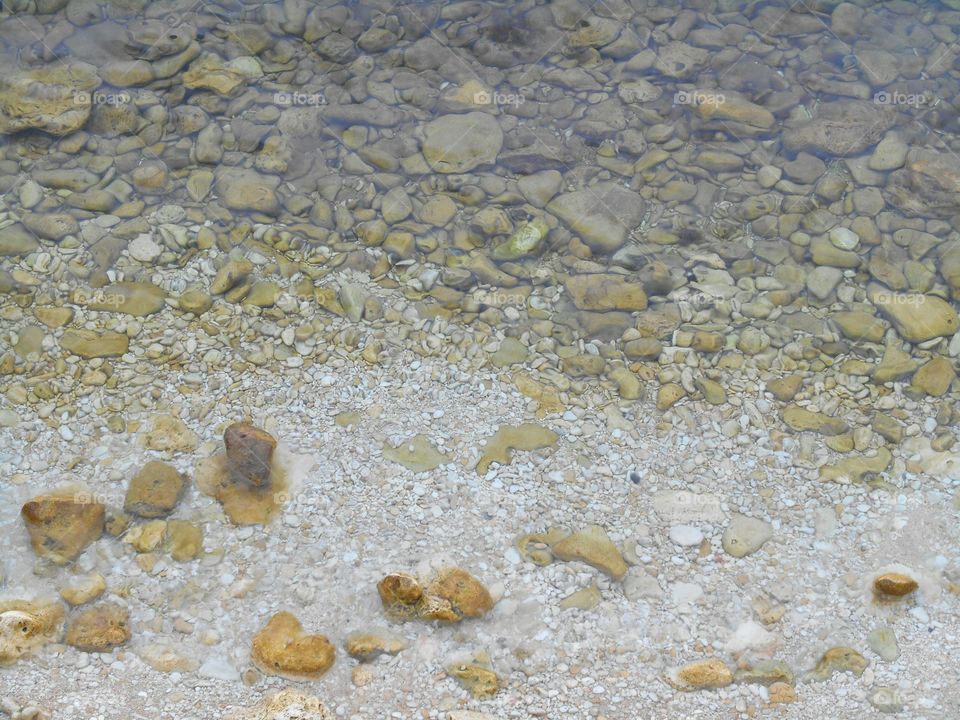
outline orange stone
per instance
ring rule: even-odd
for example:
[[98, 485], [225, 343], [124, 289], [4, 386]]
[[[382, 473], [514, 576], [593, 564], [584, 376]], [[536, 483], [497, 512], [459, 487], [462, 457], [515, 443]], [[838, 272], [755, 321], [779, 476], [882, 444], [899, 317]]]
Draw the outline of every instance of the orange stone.
[[335, 661], [335, 647], [324, 635], [309, 635], [303, 632], [301, 624], [294, 615], [284, 610], [275, 614], [266, 625], [254, 638], [252, 644], [252, 660], [259, 669], [266, 674], [301, 680], [305, 679], [310, 680], [318, 678], [328, 671]]
[[904, 574], [892, 572], [880, 575], [875, 578], [873, 584], [874, 591], [879, 595], [894, 597], [903, 597], [913, 592], [919, 588], [918, 583], [912, 578]]

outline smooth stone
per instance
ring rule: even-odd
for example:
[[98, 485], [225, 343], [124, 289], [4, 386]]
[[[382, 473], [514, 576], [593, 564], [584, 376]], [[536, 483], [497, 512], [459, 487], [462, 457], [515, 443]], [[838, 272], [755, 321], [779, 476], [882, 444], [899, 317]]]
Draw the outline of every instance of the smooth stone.
[[646, 210], [646, 203], [640, 195], [616, 183], [602, 182], [586, 188], [558, 196], [547, 205], [547, 210], [564, 222], [572, 231], [581, 237], [584, 243], [594, 251], [603, 254], [613, 253], [624, 245], [629, 234], [640, 222]]
[[63, 349], [71, 353], [87, 359], [102, 357], [116, 357], [126, 353], [129, 346], [129, 337], [124, 334], [111, 331], [96, 332], [89, 330], [80, 330], [68, 329], [61, 338], [60, 344]]
[[118, 282], [96, 290], [86, 305], [88, 309], [101, 311], [120, 312], [140, 317], [157, 313], [166, 307], [166, 292], [160, 287], [149, 282]]
[[895, 662], [899, 656], [900, 652], [895, 632], [890, 626], [880, 626], [871, 631], [867, 637], [867, 642], [870, 649], [886, 662]]
[[301, 624], [294, 615], [284, 610], [272, 616], [268, 623], [255, 635], [252, 642], [251, 659], [255, 666], [267, 675], [273, 675], [296, 680], [315, 680], [325, 674], [334, 664], [336, 651], [334, 646], [324, 635], [310, 635], [304, 632]]
[[856, 248], [860, 241], [860, 239], [855, 232], [847, 228], [841, 227], [831, 229], [828, 236], [831, 243], [836, 247], [843, 250], [852, 250]]
[[862, 675], [869, 663], [859, 652], [851, 648], [839, 646], [830, 649], [825, 652], [814, 669], [809, 674], [809, 679], [821, 681], [827, 680], [836, 672], [849, 672], [858, 677]]
[[541, 449], [555, 444], [560, 437], [551, 430], [535, 423], [523, 423], [517, 426], [505, 425], [501, 426], [494, 435], [486, 441], [481, 457], [476, 466], [476, 472], [481, 475], [485, 474], [493, 462], [502, 465], [508, 465], [512, 459], [512, 450], [520, 450], [527, 451]]
[[921, 343], [939, 337], [948, 337], [954, 335], [960, 327], [957, 311], [946, 301], [936, 296], [916, 293], [910, 294], [894, 293], [868, 285], [867, 292], [868, 298], [892, 323], [902, 338], [912, 343]]
[[718, 658], [709, 658], [704, 660], [696, 661], [667, 672], [666, 681], [678, 690], [689, 691], [707, 689], [718, 689], [730, 685], [734, 678], [733, 673], [727, 665]]
[[704, 538], [703, 533], [696, 527], [689, 525], [677, 525], [670, 528], [669, 535], [671, 541], [683, 547], [690, 547], [699, 546]]
[[464, 173], [483, 165], [494, 164], [503, 144], [503, 133], [496, 119], [490, 114], [479, 112], [472, 113], [444, 115], [428, 123], [423, 129], [422, 152], [428, 164], [434, 171], [444, 173]]
[[914, 375], [910, 384], [920, 389], [928, 396], [939, 397], [945, 395], [956, 378], [956, 371], [951, 360], [939, 354], [921, 366]]
[[38, 249], [39, 243], [34, 233], [29, 231], [20, 223], [14, 223], [0, 229], [0, 256], [19, 256], [26, 255]]
[[215, 183], [224, 206], [232, 210], [253, 211], [274, 215], [279, 212], [280, 206], [276, 191], [280, 183], [280, 177], [263, 175], [251, 169], [220, 167], [215, 174]]
[[42, 214], [28, 213], [21, 216], [21, 221], [28, 230], [36, 235], [48, 240], [57, 241], [61, 240], [67, 236], [77, 234], [80, 229], [79, 224], [75, 218], [65, 213], [56, 213]]
[[742, 515], [735, 514], [722, 536], [722, 545], [727, 554], [737, 558], [741, 558], [752, 554], [759, 550], [765, 543], [773, 537], [773, 528], [771, 524], [762, 520]]
[[552, 545], [551, 551], [556, 558], [563, 561], [581, 561], [600, 570], [616, 580], [621, 580], [627, 572], [627, 566], [619, 550], [610, 539], [603, 527], [592, 524]]
[[631, 312], [645, 310], [647, 306], [647, 297], [642, 285], [638, 283], [631, 283], [627, 277], [614, 274], [587, 274], [567, 276], [564, 280], [564, 286], [574, 304], [578, 309], [593, 311], [620, 310]]
[[159, 461], [149, 461], [131, 480], [124, 499], [124, 512], [146, 518], [157, 518], [169, 514], [175, 507], [185, 489], [186, 477], [169, 464]]
[[100, 85], [101, 81], [92, 65], [80, 62], [60, 62], [28, 70], [8, 70], [0, 80], [0, 134], [10, 134], [29, 129], [36, 129], [58, 136], [68, 135], [83, 127], [91, 113], [90, 93]]

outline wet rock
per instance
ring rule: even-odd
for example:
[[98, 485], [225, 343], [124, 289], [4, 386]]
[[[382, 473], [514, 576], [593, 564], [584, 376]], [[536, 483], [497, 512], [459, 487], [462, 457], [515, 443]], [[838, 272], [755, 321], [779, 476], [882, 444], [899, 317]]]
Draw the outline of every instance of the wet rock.
[[162, 543], [166, 533], [166, 521], [162, 520], [154, 520], [143, 524], [133, 527], [127, 532], [123, 538], [124, 543], [133, 546], [138, 553], [150, 553], [157, 549]]
[[60, 590], [60, 594], [63, 599], [72, 606], [84, 604], [100, 596], [106, 590], [107, 586], [105, 578], [99, 573], [94, 573], [89, 575], [76, 579], [69, 585]]
[[215, 295], [222, 294], [243, 282], [253, 271], [253, 264], [247, 260], [231, 260], [219, 269], [210, 286], [210, 292]]
[[892, 461], [892, 456], [889, 450], [881, 446], [873, 457], [861, 456], [844, 458], [836, 463], [821, 466], [819, 470], [819, 479], [824, 481], [845, 482], [861, 482], [868, 478], [875, 476], [887, 469]]
[[198, 660], [185, 656], [169, 645], [158, 643], [152, 643], [145, 646], [139, 653], [144, 662], [158, 672], [170, 673], [174, 672], [187, 673], [196, 671], [200, 665]]
[[301, 624], [294, 615], [284, 610], [275, 614], [264, 627], [253, 637], [251, 657], [254, 664], [265, 674], [274, 675], [296, 680], [315, 680], [327, 672], [335, 662], [335, 646], [324, 635], [309, 635], [303, 632]]
[[178, 306], [182, 311], [191, 313], [198, 316], [208, 311], [213, 306], [213, 299], [209, 294], [199, 290], [189, 290], [180, 295], [178, 302]]
[[395, 447], [386, 444], [383, 449], [383, 455], [385, 459], [398, 463], [415, 472], [425, 472], [436, 468], [443, 464], [450, 462], [450, 458], [437, 450], [425, 435], [417, 435]]
[[771, 685], [768, 691], [769, 700], [773, 704], [779, 704], [792, 703], [797, 700], [797, 694], [794, 688], [789, 684], [781, 682], [776, 682]]
[[171, 465], [158, 461], [150, 461], [133, 478], [128, 487], [124, 504], [124, 512], [146, 518], [155, 518], [164, 516], [170, 513], [176, 505], [185, 487], [186, 478]]
[[786, 425], [796, 432], [812, 431], [825, 435], [839, 435], [849, 431], [849, 426], [844, 421], [791, 404], [784, 408], [781, 413], [781, 417]]
[[670, 41], [658, 49], [654, 67], [660, 73], [670, 78], [681, 79], [691, 78], [708, 62], [710, 55], [708, 51], [679, 41]]
[[446, 173], [464, 173], [480, 166], [495, 163], [503, 143], [503, 133], [495, 118], [487, 113], [472, 112], [464, 114], [444, 115], [430, 122], [423, 129], [422, 152], [430, 168], [437, 172]]
[[[775, 118], [768, 110], [750, 101], [736, 93], [726, 92], [717, 95], [717, 102], [697, 102], [695, 107], [696, 113], [700, 118], [708, 120], [713, 119], [741, 123], [752, 128], [764, 130], [769, 130], [775, 126]], [[708, 99], [714, 94], [709, 91], [703, 90], [692, 91], [694, 97], [700, 96]]]
[[198, 557], [203, 550], [203, 536], [201, 528], [185, 520], [174, 519], [167, 522], [166, 535], [166, 547], [173, 559], [178, 562], [188, 562]]
[[248, 423], [237, 422], [228, 426], [224, 433], [224, 441], [230, 482], [250, 488], [263, 488], [270, 484], [272, 471], [273, 455], [277, 442], [272, 435]]
[[881, 343], [889, 326], [881, 320], [868, 313], [860, 311], [842, 311], [831, 314], [831, 318], [837, 325], [844, 337], [853, 341], [864, 341], [874, 343]]
[[90, 93], [98, 87], [101, 81], [92, 65], [77, 62], [69, 63], [60, 62], [48, 66], [5, 73], [0, 80], [0, 134], [9, 134], [29, 129], [38, 129], [53, 135], [60, 136], [72, 133], [83, 127], [89, 117], [91, 110]]
[[873, 170], [884, 171], [896, 170], [905, 164], [909, 147], [898, 135], [891, 133], [884, 137], [875, 148], [868, 161], [868, 167]]
[[880, 141], [895, 121], [895, 114], [890, 109], [870, 102], [854, 100], [838, 100], [820, 104], [815, 118], [783, 130], [782, 138], [784, 146], [791, 151], [806, 151], [840, 157], [848, 157], [860, 154]]
[[147, 316], [158, 312], [166, 306], [165, 302], [166, 292], [158, 286], [149, 282], [118, 282], [106, 286], [96, 291], [87, 303], [87, 307], [92, 310], [115, 312], [120, 312], [136, 316]]
[[895, 345], [892, 344], [886, 347], [880, 363], [875, 368], [872, 373], [872, 378], [875, 383], [884, 383], [910, 375], [917, 369], [917, 363], [915, 359]]
[[125, 644], [130, 639], [129, 614], [125, 608], [113, 603], [102, 603], [83, 611], [71, 618], [68, 625], [65, 640], [67, 644], [87, 652], [108, 652], [115, 647]]
[[920, 367], [914, 375], [910, 384], [923, 391], [926, 395], [937, 397], [945, 395], [956, 378], [956, 372], [951, 361], [946, 357], [938, 355]]
[[126, 353], [129, 346], [129, 339], [127, 335], [111, 331], [98, 332], [89, 330], [76, 330], [70, 329], [65, 332], [60, 341], [61, 347], [68, 352], [86, 359], [102, 357], [116, 357]]
[[15, 223], [0, 229], [0, 256], [17, 256], [26, 255], [34, 251], [39, 247], [39, 243], [34, 233], [29, 231], [20, 223]]
[[215, 173], [215, 185], [220, 194], [221, 201], [225, 207], [233, 210], [262, 212], [271, 215], [279, 212], [280, 206], [276, 191], [280, 183], [280, 178], [276, 176], [263, 175], [253, 170], [241, 168], [219, 168]]
[[490, 669], [474, 663], [457, 663], [447, 668], [447, 673], [451, 676], [474, 697], [480, 699], [493, 697], [499, 688], [499, 680], [496, 674]]
[[61, 603], [10, 599], [0, 601], [0, 666], [11, 664], [23, 656], [35, 652], [44, 645], [58, 639], [64, 618], [64, 610]]
[[209, 89], [221, 95], [232, 95], [236, 89], [245, 84], [248, 80], [261, 77], [263, 73], [257, 60], [251, 57], [238, 57], [226, 62], [217, 55], [209, 53], [201, 56], [194, 61], [183, 75], [182, 80], [185, 87], [192, 89]]
[[54, 241], [59, 241], [69, 235], [74, 235], [79, 232], [79, 224], [71, 215], [64, 213], [25, 213], [20, 220], [29, 231], [42, 238]]
[[595, 607], [601, 602], [602, 598], [599, 588], [594, 583], [588, 587], [574, 592], [561, 600], [559, 604], [560, 610], [574, 609], [589, 610]]
[[894, 293], [870, 286], [867, 290], [868, 298], [893, 325], [902, 338], [913, 343], [920, 343], [939, 337], [948, 337], [954, 335], [960, 327], [957, 311], [946, 301], [933, 295]]
[[630, 232], [638, 226], [646, 210], [646, 204], [641, 196], [616, 183], [598, 183], [587, 188], [558, 196], [547, 205], [547, 210], [563, 221], [571, 230], [582, 238], [583, 242], [595, 252], [606, 254], [615, 252], [624, 244]]
[[803, 383], [803, 377], [799, 374], [795, 374], [783, 378], [779, 378], [768, 382], [766, 387], [777, 399], [786, 402], [792, 400], [799, 390]]
[[490, 464], [495, 462], [501, 465], [508, 465], [512, 459], [512, 450], [518, 450], [527, 451], [539, 449], [555, 444], [559, 438], [557, 434], [545, 427], [532, 423], [524, 423], [517, 426], [504, 425], [490, 438], [486, 441], [483, 453], [475, 468], [478, 474], [485, 474], [489, 468]]
[[517, 184], [518, 190], [530, 204], [536, 207], [544, 207], [553, 199], [562, 187], [563, 176], [558, 170], [546, 170], [541, 172], [524, 176], [518, 179]]
[[733, 682], [733, 673], [725, 663], [718, 658], [710, 658], [694, 662], [668, 672], [665, 678], [670, 685], [679, 690], [688, 691], [707, 689], [716, 689], [728, 686]]
[[530, 255], [536, 254], [549, 231], [546, 222], [540, 218], [535, 218], [534, 220], [521, 224], [507, 241], [495, 247], [492, 256], [498, 260], [515, 260]]
[[199, 442], [197, 435], [179, 418], [166, 414], [154, 416], [150, 428], [141, 435], [140, 442], [146, 449], [170, 452], [191, 452], [197, 449]]
[[911, 577], [902, 573], [892, 572], [886, 572], [874, 578], [872, 585], [873, 590], [876, 595], [881, 598], [901, 598], [912, 593], [917, 590], [919, 586], [917, 582]]
[[80, 491], [70, 494], [37, 496], [23, 505], [21, 515], [27, 528], [34, 551], [41, 557], [45, 557], [60, 565], [65, 564], [76, 558], [90, 544], [101, 536], [104, 526], [105, 508], [103, 504], [93, 501], [89, 493]]
[[841, 269], [835, 267], [825, 266], [820, 266], [815, 268], [807, 275], [806, 282], [806, 286], [809, 292], [815, 297], [820, 300], [826, 300], [831, 296], [843, 278], [843, 273]]
[[738, 669], [735, 674], [736, 683], [751, 684], [760, 684], [768, 687], [778, 682], [793, 685], [795, 678], [793, 671], [785, 662], [774, 660], [760, 660], [744, 668]]
[[900, 652], [895, 632], [893, 629], [887, 626], [882, 626], [874, 629], [867, 637], [867, 643], [871, 650], [876, 653], [879, 657], [887, 662], [894, 662], [899, 656]]
[[687, 394], [682, 386], [676, 383], [665, 383], [658, 388], [655, 405], [658, 411], [665, 411], [672, 407], [677, 402]]
[[616, 580], [622, 580], [627, 571], [627, 566], [619, 550], [610, 539], [603, 527], [595, 525], [590, 525], [577, 532], [572, 534], [553, 544], [551, 551], [556, 558], [563, 561], [580, 561], [600, 570]]
[[726, 553], [738, 559], [752, 554], [759, 550], [765, 543], [773, 537], [773, 528], [771, 524], [762, 520], [742, 515], [735, 514], [722, 536], [722, 544]]
[[224, 720], [336, 720], [336, 715], [330, 710], [316, 696], [309, 696], [298, 691], [288, 688], [268, 696], [252, 707], [233, 711]]
[[647, 308], [647, 297], [642, 285], [630, 282], [623, 276], [612, 274], [568, 275], [564, 280], [564, 285], [575, 306], [582, 310], [599, 311], [612, 310], [639, 311]]
[[392, 573], [381, 580], [377, 587], [385, 612], [394, 619], [403, 620], [415, 618], [455, 623], [467, 618], [480, 618], [493, 608], [494, 602], [487, 589], [479, 580], [460, 568], [445, 568], [440, 570], [423, 587], [416, 578], [405, 573]]
[[355, 632], [347, 636], [344, 647], [349, 655], [363, 662], [368, 662], [383, 654], [396, 655], [408, 647], [409, 643], [403, 636], [385, 630], [369, 632]]
[[825, 652], [814, 669], [808, 675], [809, 679], [821, 681], [827, 680], [836, 672], [850, 672], [858, 677], [862, 675], [869, 663], [860, 653], [849, 647], [838, 646], [830, 649]]

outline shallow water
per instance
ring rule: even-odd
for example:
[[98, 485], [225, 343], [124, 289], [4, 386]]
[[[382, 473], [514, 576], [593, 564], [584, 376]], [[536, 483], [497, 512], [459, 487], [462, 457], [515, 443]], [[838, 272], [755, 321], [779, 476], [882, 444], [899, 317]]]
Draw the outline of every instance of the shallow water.
[[[31, 444], [47, 430], [69, 443], [88, 417], [102, 419], [89, 442], [135, 452], [132, 434], [178, 393], [196, 402], [184, 415], [200, 424], [226, 392], [255, 406], [265, 392], [292, 413], [343, 382], [344, 362], [376, 367], [402, 350], [447, 361], [462, 372], [501, 372], [530, 402], [530, 420], [616, 405], [635, 423], [655, 416], [661, 432], [721, 427], [727, 439], [779, 418], [798, 439], [789, 461], [828, 480], [867, 481], [882, 489], [903, 488], [902, 468], [953, 482], [960, 285], [960, 140], [957, 3], [800, 3], [686, 2], [676, 6], [620, 1], [253, 3], [28, 0], [6, 3], [0, 18], [0, 338], [0, 423], [12, 436], [0, 444], [0, 468], [17, 482], [4, 493], [15, 509], [62, 467], [33, 458]], [[421, 450], [397, 451], [409, 428], [386, 423], [380, 428], [408, 469], [430, 471], [452, 458], [428, 432]], [[30, 586], [29, 555], [5, 566], [11, 587]], [[15, 510], [0, 516], [9, 550], [24, 544]], [[176, 387], [141, 389], [168, 372], [179, 373]], [[577, 462], [587, 468], [604, 440], [585, 444]], [[204, 433], [203, 454], [213, 453], [215, 433]], [[422, 423], [437, 434], [442, 415]], [[829, 450], [842, 463], [824, 471]], [[698, 426], [693, 414], [720, 412]]]

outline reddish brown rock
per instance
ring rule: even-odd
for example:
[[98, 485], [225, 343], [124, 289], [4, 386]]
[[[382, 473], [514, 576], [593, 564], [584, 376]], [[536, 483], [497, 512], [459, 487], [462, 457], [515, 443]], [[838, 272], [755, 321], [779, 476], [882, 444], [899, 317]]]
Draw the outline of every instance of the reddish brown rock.
[[76, 558], [91, 543], [101, 536], [104, 528], [105, 506], [92, 500], [88, 493], [79, 492], [74, 494], [46, 495], [33, 498], [23, 505], [21, 511], [33, 548], [38, 555], [49, 559], [58, 564], [65, 564]]
[[278, 442], [272, 435], [248, 423], [238, 422], [229, 426], [224, 433], [224, 442], [226, 450], [229, 480], [234, 484], [252, 489], [263, 489], [271, 485], [273, 453]]
[[891, 572], [878, 575], [873, 582], [873, 587], [874, 591], [878, 596], [892, 598], [901, 598], [913, 592], [919, 588], [918, 583], [911, 577], [902, 573]]
[[131, 480], [125, 497], [124, 508], [125, 512], [145, 518], [157, 518], [168, 514], [174, 509], [184, 490], [186, 478], [172, 466], [160, 461], [150, 461]]

